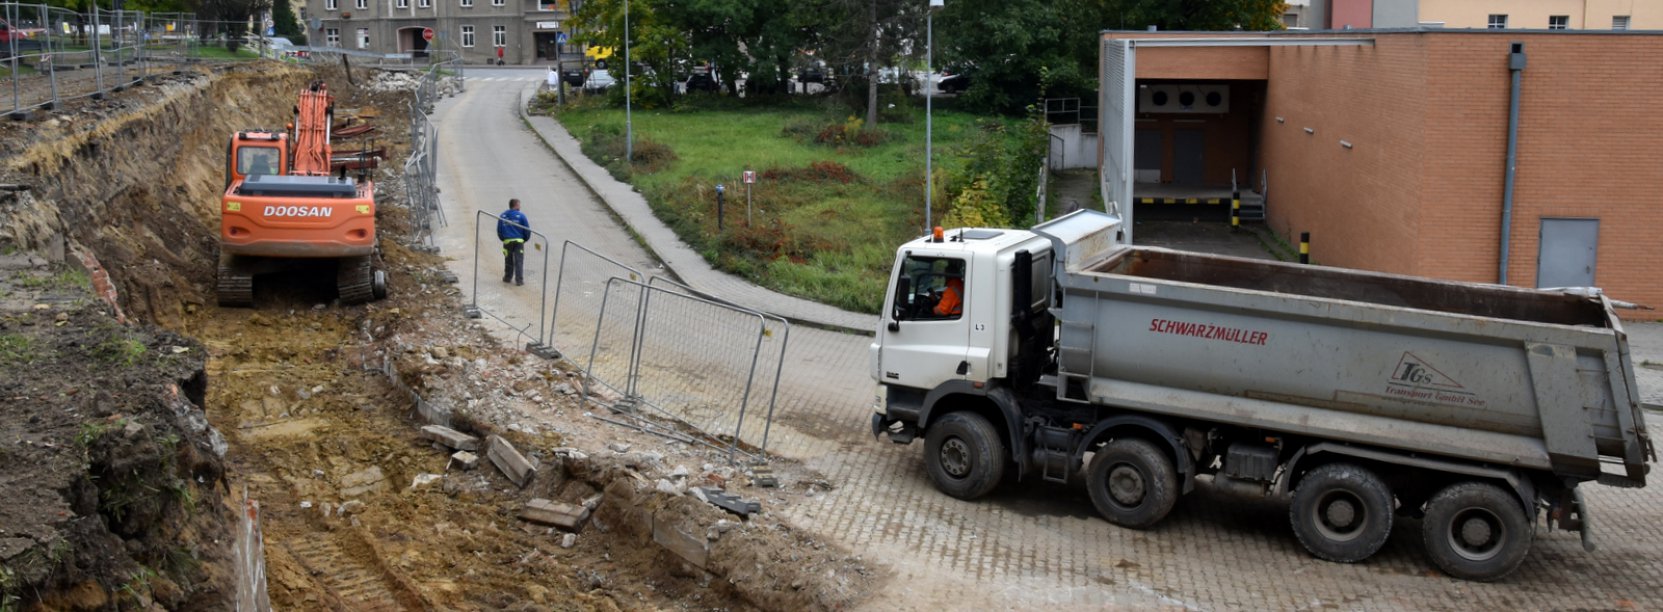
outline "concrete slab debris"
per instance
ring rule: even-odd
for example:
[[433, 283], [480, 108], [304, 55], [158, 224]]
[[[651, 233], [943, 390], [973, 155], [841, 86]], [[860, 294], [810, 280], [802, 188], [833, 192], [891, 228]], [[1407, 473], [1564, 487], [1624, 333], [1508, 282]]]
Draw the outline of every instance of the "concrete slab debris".
[[384, 474], [379, 467], [372, 466], [366, 469], [349, 474], [341, 479], [341, 490], [340, 494], [344, 497], [354, 497], [381, 490], [387, 487]]
[[696, 537], [683, 532], [675, 527], [671, 522], [661, 520], [655, 515], [653, 521], [653, 541], [662, 547], [701, 569], [707, 566], [709, 555], [708, 541], [702, 537]]
[[582, 506], [552, 501], [540, 498], [531, 500], [521, 509], [520, 518], [529, 522], [553, 526], [557, 528], [575, 533], [582, 530], [590, 515], [590, 511]]
[[465, 451], [477, 451], [479, 447], [479, 441], [477, 437], [471, 436], [441, 425], [426, 425], [421, 428], [423, 437], [454, 450]]
[[738, 495], [727, 493], [721, 489], [713, 487], [702, 487], [695, 490], [702, 494], [701, 498], [709, 503], [742, 517], [748, 517], [752, 514], [761, 512], [761, 503], [756, 501], [743, 501]]
[[493, 435], [487, 439], [487, 458], [507, 477], [518, 486], [523, 487], [534, 477], [537, 468], [507, 441], [499, 436]]
[[458, 451], [451, 455], [452, 462], [466, 471], [470, 471], [477, 468], [479, 460], [478, 455], [472, 452], [466, 451]]

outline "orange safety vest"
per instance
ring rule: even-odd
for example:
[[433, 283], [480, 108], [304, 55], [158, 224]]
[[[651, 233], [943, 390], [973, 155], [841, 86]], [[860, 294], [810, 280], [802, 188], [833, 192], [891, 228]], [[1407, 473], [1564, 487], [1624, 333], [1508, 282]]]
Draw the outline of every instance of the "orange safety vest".
[[956, 316], [961, 314], [963, 304], [962, 300], [963, 284], [962, 279], [952, 278], [947, 281], [946, 287], [940, 300], [934, 308], [934, 313], [939, 316]]

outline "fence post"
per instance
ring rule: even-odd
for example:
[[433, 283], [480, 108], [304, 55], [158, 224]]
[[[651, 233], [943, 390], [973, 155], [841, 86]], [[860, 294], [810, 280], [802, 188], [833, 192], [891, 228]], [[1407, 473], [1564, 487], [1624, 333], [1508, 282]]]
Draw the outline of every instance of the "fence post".
[[1300, 236], [1299, 251], [1299, 264], [1310, 264], [1310, 232], [1302, 232]]
[[[21, 107], [19, 63], [17, 51], [16, 36], [8, 36], [9, 61], [14, 101], [13, 119], [23, 119]], [[7, 4], [7, 23], [17, 23], [17, 4]]]
[[100, 21], [100, 10], [95, 4], [92, 10], [93, 20], [91, 36], [93, 59], [95, 71], [95, 91], [91, 97], [96, 100], [104, 98], [103, 63], [101, 49], [102, 44], [100, 33], [101, 26]]

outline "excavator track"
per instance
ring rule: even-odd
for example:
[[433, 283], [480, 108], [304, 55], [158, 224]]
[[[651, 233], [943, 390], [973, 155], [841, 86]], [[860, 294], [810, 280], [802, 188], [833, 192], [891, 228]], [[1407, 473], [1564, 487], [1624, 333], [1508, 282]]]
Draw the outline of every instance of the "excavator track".
[[229, 257], [221, 257], [218, 268], [216, 280], [216, 302], [222, 307], [251, 307], [253, 303], [253, 294], [254, 276], [252, 272], [239, 266]]
[[375, 273], [370, 256], [364, 256], [339, 259], [337, 271], [337, 286], [340, 300], [344, 304], [358, 304], [370, 302], [375, 298]]

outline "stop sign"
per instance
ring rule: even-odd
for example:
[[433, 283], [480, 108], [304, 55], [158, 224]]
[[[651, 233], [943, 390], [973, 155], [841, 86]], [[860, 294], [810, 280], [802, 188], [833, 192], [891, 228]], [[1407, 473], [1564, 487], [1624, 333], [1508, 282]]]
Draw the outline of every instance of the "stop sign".
[[432, 41], [435, 35], [433, 28], [424, 28], [422, 34], [422, 38], [426, 41]]

